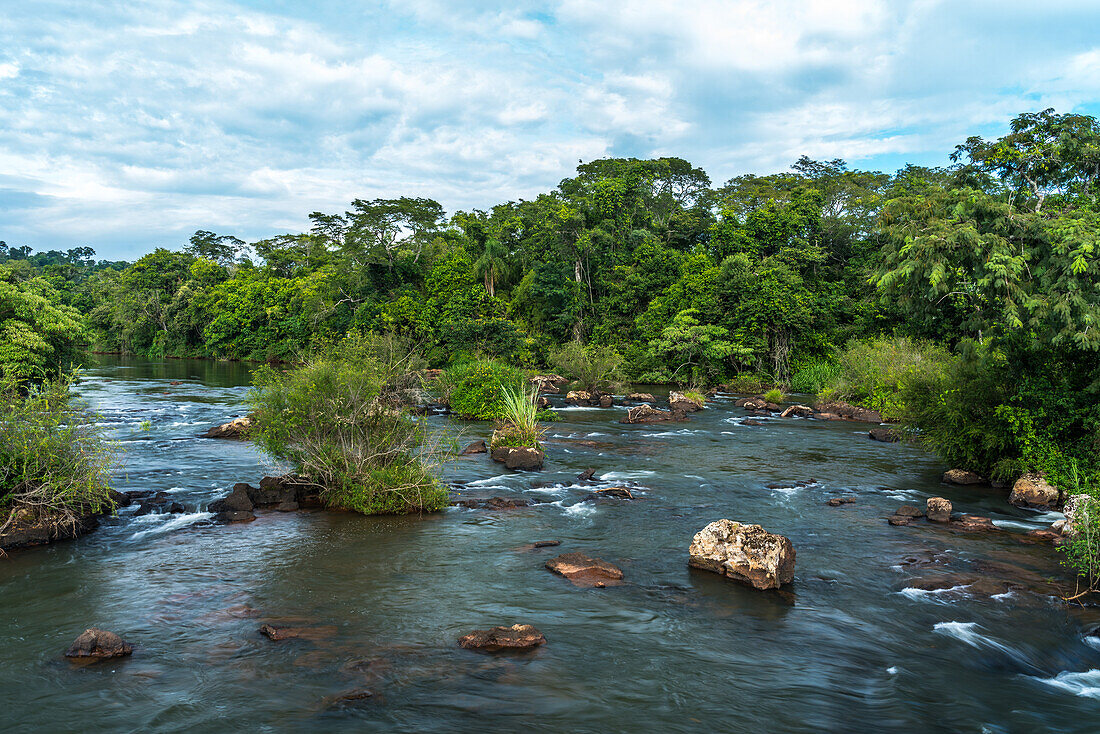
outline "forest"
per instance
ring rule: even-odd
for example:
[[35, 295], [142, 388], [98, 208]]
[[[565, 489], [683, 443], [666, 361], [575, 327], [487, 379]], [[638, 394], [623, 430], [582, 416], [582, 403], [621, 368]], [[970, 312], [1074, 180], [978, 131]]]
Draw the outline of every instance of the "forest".
[[545, 368], [563, 344], [614, 352], [623, 380], [753, 392], [769, 386], [851, 400], [899, 421], [947, 463], [1005, 481], [1039, 470], [1069, 491], [1093, 486], [1100, 475], [1100, 332], [1095, 331], [1100, 295], [1097, 242], [1100, 231], [1100, 126], [1093, 117], [1049, 111], [1019, 114], [1000, 139], [967, 138], [943, 168], [908, 166], [892, 174], [854, 169], [842, 160], [798, 159], [787, 173], [739, 176], [717, 185], [705, 171], [680, 158], [595, 160], [578, 166], [575, 175], [537, 197], [449, 215], [438, 202], [427, 198], [355, 199], [344, 212], [309, 214], [310, 229], [248, 243], [230, 234], [199, 230], [182, 246], [157, 248], [133, 262], [100, 261], [89, 247], [44, 252], [0, 242], [0, 366], [7, 380], [38, 380], [80, 363], [87, 352], [293, 363], [334, 345], [349, 334], [392, 334], [411, 340], [434, 368], [487, 358], [533, 370]]

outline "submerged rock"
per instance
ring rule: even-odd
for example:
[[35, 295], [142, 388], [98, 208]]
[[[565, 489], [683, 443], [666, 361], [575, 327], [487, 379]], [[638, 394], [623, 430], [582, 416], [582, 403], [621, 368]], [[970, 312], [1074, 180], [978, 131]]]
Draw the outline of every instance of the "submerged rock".
[[596, 469], [590, 468], [581, 473], [577, 478], [579, 481], [584, 482], [593, 481], [594, 477], [595, 477]]
[[534, 504], [531, 500], [524, 498], [515, 498], [492, 497], [488, 498], [468, 498], [453, 501], [450, 505], [464, 507], [468, 509], [478, 509], [499, 510], [523, 508], [528, 507]]
[[657, 409], [645, 404], [629, 408], [626, 418], [622, 419], [622, 423], [629, 424], [644, 424], [662, 422], [678, 422], [686, 420], [685, 414], [680, 411], [668, 411]]
[[1009, 498], [1009, 503], [1018, 506], [1046, 509], [1058, 507], [1060, 499], [1060, 493], [1058, 489], [1049, 484], [1041, 474], [1031, 473], [1021, 477], [1014, 483]]
[[826, 505], [834, 507], [841, 506], [847, 504], [852, 504], [856, 502], [856, 497], [835, 497], [827, 500]]
[[66, 652], [65, 656], [70, 658], [103, 659], [132, 655], [133, 646], [123, 641], [116, 633], [95, 628], [89, 628], [79, 635]]
[[964, 485], [962, 486], [985, 484], [986, 480], [980, 475], [975, 472], [961, 469], [951, 469], [942, 474], [942, 482], [949, 484]]
[[536, 541], [532, 544], [534, 548], [538, 548], [555, 547], [561, 545], [561, 541], [557, 540], [545, 540], [543, 541]]
[[590, 495], [586, 499], [590, 498], [594, 499], [611, 498], [625, 500], [631, 500], [635, 499], [630, 490], [626, 487], [616, 486], [617, 487], [599, 488], [595, 489], [595, 494]]
[[924, 517], [925, 513], [915, 506], [909, 505], [902, 505], [888, 520], [891, 525], [900, 526], [907, 525], [917, 519]]
[[252, 419], [248, 416], [243, 416], [221, 425], [212, 427], [202, 434], [201, 438], [224, 439], [242, 439], [246, 437], [248, 432], [252, 426]]
[[469, 455], [483, 453], [487, 453], [487, 448], [484, 440], [477, 440], [467, 445], [460, 453], [460, 455]]
[[933, 497], [926, 500], [927, 519], [932, 522], [945, 523], [950, 521], [953, 508], [950, 501], [941, 497]]
[[623, 578], [623, 572], [615, 566], [600, 559], [591, 557], [579, 552], [573, 552], [560, 555], [546, 562], [545, 566], [554, 573], [564, 576], [577, 586], [584, 587], [595, 587], [599, 588], [620, 583]]
[[796, 553], [789, 539], [781, 535], [770, 533], [759, 525], [738, 523], [725, 518], [711, 523], [695, 535], [689, 549], [689, 566], [717, 573], [759, 589], [776, 589], [793, 581]]
[[543, 634], [530, 624], [515, 624], [510, 627], [500, 626], [485, 630], [477, 630], [459, 638], [458, 643], [462, 648], [492, 653], [506, 650], [517, 651], [531, 650], [545, 644], [546, 640]]
[[626, 396], [626, 400], [633, 402], [638, 402], [651, 403], [656, 402], [656, 398], [652, 394], [646, 393], [631, 393]]

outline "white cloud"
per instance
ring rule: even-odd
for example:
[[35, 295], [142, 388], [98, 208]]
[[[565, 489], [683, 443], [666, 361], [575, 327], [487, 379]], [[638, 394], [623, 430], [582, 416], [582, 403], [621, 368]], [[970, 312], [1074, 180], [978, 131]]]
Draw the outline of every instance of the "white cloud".
[[1037, 7], [1025, 2], [1001, 2], [996, 16], [937, 0], [702, 0], [690, 4], [651, 0], [533, 0], [513, 4], [403, 0], [383, 9], [316, 0], [293, 18], [227, 0], [171, 0], [73, 7], [60, 0], [7, 7], [0, 23], [0, 172], [0, 189], [19, 193], [20, 207], [0, 208], [0, 239], [41, 249], [91, 243], [110, 256], [133, 255], [159, 244], [179, 245], [198, 227], [255, 238], [305, 226], [312, 210], [340, 211], [352, 198], [410, 194], [436, 197], [449, 209], [487, 206], [549, 190], [582, 160], [608, 155], [680, 155], [706, 168], [717, 182], [746, 171], [779, 171], [803, 153], [822, 158], [842, 157], [869, 165], [903, 156], [940, 162], [965, 135], [997, 128], [1019, 111], [1053, 105], [1066, 109], [1094, 104], [1100, 83], [1100, 50], [1087, 31], [1100, 21], [1100, 10], [1083, 3]]

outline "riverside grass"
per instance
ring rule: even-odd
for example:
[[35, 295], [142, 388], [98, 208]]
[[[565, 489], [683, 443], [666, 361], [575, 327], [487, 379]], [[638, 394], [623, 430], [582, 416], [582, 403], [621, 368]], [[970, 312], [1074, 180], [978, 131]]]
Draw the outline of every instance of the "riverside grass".
[[518, 390], [504, 389], [503, 394], [503, 408], [501, 420], [493, 434], [491, 441], [491, 448], [510, 447], [525, 447], [542, 450], [541, 439], [543, 431], [539, 426], [539, 413], [536, 405], [537, 391], [529, 388], [522, 388]]
[[10, 377], [0, 379], [0, 532], [10, 526], [18, 517], [59, 526], [74, 527], [81, 518], [113, 509], [114, 505], [110, 497], [110, 471], [114, 453], [94, 415], [74, 397], [70, 388], [78, 375], [71, 374], [36, 384], [23, 382]]

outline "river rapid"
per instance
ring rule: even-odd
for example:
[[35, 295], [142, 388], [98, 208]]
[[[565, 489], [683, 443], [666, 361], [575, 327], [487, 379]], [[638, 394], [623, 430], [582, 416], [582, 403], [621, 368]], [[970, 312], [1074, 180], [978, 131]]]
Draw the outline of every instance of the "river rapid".
[[[1024, 588], [980, 592], [966, 582], [927, 592], [913, 585], [930, 574], [1010, 573], [1037, 583], [1060, 573], [1051, 547], [1020, 542], [1024, 531], [1048, 525], [1057, 516], [1017, 510], [1004, 502], [1004, 491], [942, 486], [938, 460], [910, 446], [869, 441], [866, 424], [775, 418], [755, 428], [725, 395], [683, 424], [622, 425], [625, 409], [566, 408], [548, 430], [546, 472], [512, 474], [482, 455], [459, 458], [445, 469], [461, 497], [528, 497], [541, 502], [527, 509], [492, 511], [456, 508], [425, 517], [368, 517], [332, 512], [261, 513], [253, 523], [214, 527], [203, 508], [231, 486], [280, 471], [248, 443], [195, 438], [208, 427], [245, 412], [247, 365], [196, 361], [149, 362], [102, 358], [79, 386], [121, 447], [116, 489], [167, 491], [187, 512], [136, 517], [128, 507], [88, 537], [0, 557], [0, 730], [7, 732], [440, 731], [1094, 732], [1100, 730], [1100, 642], [1089, 634], [1100, 624], [1100, 610], [1068, 606]], [[789, 536], [798, 553], [794, 584], [785, 593], [756, 591], [686, 566], [693, 533], [724, 516]], [[885, 519], [895, 508], [937, 495], [948, 497], [959, 511], [991, 516], [1006, 532], [966, 534], [922, 524], [892, 528]], [[549, 642], [531, 654], [492, 656], [460, 649], [455, 640], [468, 631], [519, 622], [536, 625]], [[622, 567], [626, 584], [606, 589], [581, 589], [544, 569], [545, 560], [568, 550], [586, 552]], [[114, 631], [136, 646], [132, 658], [77, 668], [61, 656], [77, 634], [90, 625]], [[609, 484], [630, 486], [636, 500], [593, 503], [575, 477], [588, 467]], [[310, 638], [273, 642], [256, 631], [264, 622], [310, 627]], [[433, 427], [487, 439], [491, 427], [431, 417]], [[827, 498], [853, 495], [855, 504], [829, 508]], [[529, 544], [552, 538], [561, 546], [535, 550]]]

